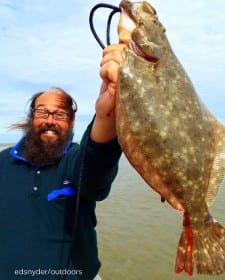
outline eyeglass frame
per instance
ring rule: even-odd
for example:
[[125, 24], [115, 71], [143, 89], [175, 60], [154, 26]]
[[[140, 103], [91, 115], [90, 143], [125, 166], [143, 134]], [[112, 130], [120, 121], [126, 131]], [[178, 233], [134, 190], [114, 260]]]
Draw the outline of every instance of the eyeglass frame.
[[[66, 112], [60, 112], [56, 110], [52, 112], [51, 112], [46, 109], [42, 109], [34, 108], [30, 110], [32, 111], [32, 113], [34, 117], [34, 118], [39, 119], [48, 119], [50, 114], [51, 116], [52, 114], [53, 119], [57, 121], [64, 121], [68, 120], [71, 115], [70, 113]], [[37, 110], [41, 113], [40, 111], [42, 111], [42, 114], [46, 114], [45, 118], [44, 116], [40, 117], [38, 117], [34, 114], [38, 111]], [[59, 117], [57, 120], [57, 115], [55, 114], [60, 113], [64, 114], [65, 118], [60, 119]]]

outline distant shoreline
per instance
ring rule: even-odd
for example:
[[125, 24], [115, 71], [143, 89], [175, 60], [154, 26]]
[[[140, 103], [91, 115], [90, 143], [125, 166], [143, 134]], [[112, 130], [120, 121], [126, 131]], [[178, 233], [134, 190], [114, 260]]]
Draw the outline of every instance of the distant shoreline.
[[15, 143], [0, 143], [0, 151], [1, 151], [9, 147], [11, 147], [15, 145]]

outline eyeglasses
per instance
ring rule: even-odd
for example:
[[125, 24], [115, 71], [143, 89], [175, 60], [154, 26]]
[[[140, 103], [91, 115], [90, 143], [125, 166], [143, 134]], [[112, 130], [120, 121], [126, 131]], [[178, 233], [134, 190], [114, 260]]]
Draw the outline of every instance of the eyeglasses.
[[65, 112], [58, 111], [50, 112], [48, 110], [38, 109], [33, 109], [33, 114], [35, 118], [40, 119], [48, 119], [49, 115], [53, 115], [52, 116], [54, 120], [62, 121], [66, 121], [68, 119], [69, 115], [69, 113]]

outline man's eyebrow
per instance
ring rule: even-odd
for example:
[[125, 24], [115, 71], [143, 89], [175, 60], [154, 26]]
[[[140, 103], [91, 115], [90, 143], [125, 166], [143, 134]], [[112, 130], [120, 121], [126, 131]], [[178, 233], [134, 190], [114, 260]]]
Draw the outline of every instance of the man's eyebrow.
[[43, 104], [40, 104], [36, 106], [36, 108], [41, 107], [45, 107], [47, 105]]
[[[43, 109], [49, 110], [45, 107], [48, 105], [44, 104], [40, 104], [35, 107], [37, 108], [43, 107]], [[65, 111], [68, 109], [62, 106], [58, 106], [60, 107], [56, 107], [55, 111], [60, 110], [65, 110]]]

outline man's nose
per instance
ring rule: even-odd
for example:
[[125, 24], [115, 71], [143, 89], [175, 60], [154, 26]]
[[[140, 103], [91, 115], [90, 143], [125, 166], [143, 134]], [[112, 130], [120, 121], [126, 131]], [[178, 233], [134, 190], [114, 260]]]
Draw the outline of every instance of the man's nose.
[[47, 119], [46, 120], [47, 123], [55, 123], [55, 120], [52, 113], [49, 113], [49, 115]]

